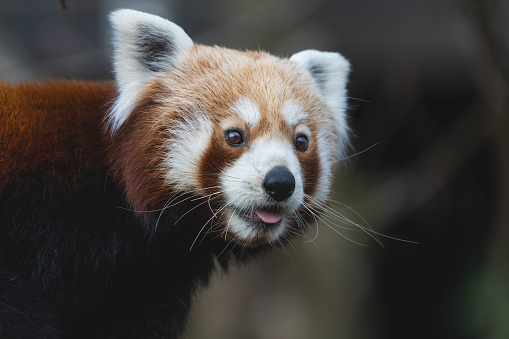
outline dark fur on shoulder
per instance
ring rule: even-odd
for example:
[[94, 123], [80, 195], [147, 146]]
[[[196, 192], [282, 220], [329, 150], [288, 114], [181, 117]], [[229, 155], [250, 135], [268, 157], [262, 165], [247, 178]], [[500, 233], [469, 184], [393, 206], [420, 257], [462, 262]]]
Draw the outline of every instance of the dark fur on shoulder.
[[[48, 196], [43, 187], [33, 184], [28, 188], [14, 191], [5, 190], [0, 199], [0, 234], [2, 253], [0, 261], [0, 332], [3, 338], [55, 337], [62, 331], [64, 338], [128, 338], [175, 337], [180, 334], [191, 304], [191, 293], [201, 283], [206, 283], [214, 265], [214, 256], [224, 249], [224, 242], [217, 240], [189, 251], [190, 239], [172, 231], [149, 232], [145, 222], [130, 211], [112, 181], [104, 173], [96, 177], [84, 190], [70, 194], [64, 192]], [[183, 228], [195, 228], [191, 217], [177, 225]], [[22, 271], [10, 271], [11, 262]], [[221, 262], [226, 265], [228, 259], [222, 256]]]
[[27, 281], [20, 273], [15, 271], [7, 258], [0, 254], [0, 338], [54, 338], [59, 336], [57, 321], [53, 310], [45, 303], [40, 299]]

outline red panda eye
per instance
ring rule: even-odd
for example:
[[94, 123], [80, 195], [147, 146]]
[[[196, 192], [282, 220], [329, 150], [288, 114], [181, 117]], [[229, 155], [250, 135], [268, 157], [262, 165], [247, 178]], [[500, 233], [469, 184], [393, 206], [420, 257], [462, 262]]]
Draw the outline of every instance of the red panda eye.
[[227, 142], [230, 146], [237, 147], [242, 146], [244, 143], [244, 137], [241, 131], [235, 130], [230, 130], [225, 132], [225, 137]]
[[309, 145], [309, 142], [307, 137], [303, 135], [301, 135], [297, 137], [295, 141], [295, 146], [297, 150], [303, 152], [307, 150]]

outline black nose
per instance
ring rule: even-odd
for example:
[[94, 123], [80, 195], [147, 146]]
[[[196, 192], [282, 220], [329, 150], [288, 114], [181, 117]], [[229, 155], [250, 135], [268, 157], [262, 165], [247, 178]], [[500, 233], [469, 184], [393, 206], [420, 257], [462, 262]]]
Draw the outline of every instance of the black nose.
[[295, 179], [293, 175], [286, 167], [281, 166], [277, 166], [268, 172], [266, 176], [263, 184], [266, 191], [272, 198], [278, 202], [283, 201], [287, 199], [293, 194], [295, 187]]

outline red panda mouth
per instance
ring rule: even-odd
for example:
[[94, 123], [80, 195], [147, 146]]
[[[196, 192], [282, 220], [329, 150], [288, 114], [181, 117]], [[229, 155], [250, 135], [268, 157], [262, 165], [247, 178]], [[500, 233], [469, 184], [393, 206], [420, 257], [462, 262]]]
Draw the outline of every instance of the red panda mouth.
[[277, 223], [282, 220], [282, 215], [281, 211], [275, 210], [255, 210], [254, 215], [259, 219], [265, 223], [269, 224], [273, 224]]
[[251, 222], [262, 222], [266, 224], [275, 224], [279, 223], [282, 219], [283, 215], [282, 211], [277, 209], [258, 209], [249, 212], [241, 213], [240, 215], [247, 220]]

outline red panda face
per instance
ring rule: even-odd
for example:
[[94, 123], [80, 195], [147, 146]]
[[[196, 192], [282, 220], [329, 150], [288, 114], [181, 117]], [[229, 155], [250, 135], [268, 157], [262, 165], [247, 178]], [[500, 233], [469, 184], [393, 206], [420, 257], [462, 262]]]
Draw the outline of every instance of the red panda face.
[[349, 63], [338, 54], [313, 51], [300, 52], [288, 59], [282, 59], [260, 52], [242, 52], [216, 47], [196, 46], [179, 27], [159, 17], [128, 10], [120, 10], [112, 14], [115, 37], [115, 63], [119, 95], [109, 115], [108, 127], [117, 146], [112, 154], [112, 163], [134, 209], [140, 211], [165, 211], [178, 220], [188, 213], [200, 214], [203, 221], [196, 236], [212, 235], [247, 246], [277, 242], [303, 231], [307, 223], [314, 220], [327, 203], [334, 165], [348, 139], [345, 117], [345, 86]]

